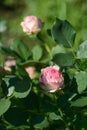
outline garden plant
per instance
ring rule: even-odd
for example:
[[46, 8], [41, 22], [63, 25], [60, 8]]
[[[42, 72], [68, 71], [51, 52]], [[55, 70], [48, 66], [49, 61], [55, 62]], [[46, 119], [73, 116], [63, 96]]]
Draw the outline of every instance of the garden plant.
[[31, 49], [20, 39], [16, 37], [8, 47], [7, 47], [0, 43], [0, 52], [7, 58], [3, 64], [0, 68], [0, 130], [87, 130], [87, 40], [77, 45], [75, 41], [76, 33], [75, 29], [70, 23], [70, 22], [66, 20], [62, 20], [56, 17], [51, 28], [45, 28], [46, 21], [41, 19], [36, 16], [25, 16], [23, 20], [19, 25], [23, 30], [24, 34], [30, 39], [34, 39], [40, 41], [34, 45]]

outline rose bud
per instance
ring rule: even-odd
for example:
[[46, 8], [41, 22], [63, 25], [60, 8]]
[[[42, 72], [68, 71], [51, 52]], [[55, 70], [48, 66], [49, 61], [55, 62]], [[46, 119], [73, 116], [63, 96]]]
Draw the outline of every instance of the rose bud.
[[29, 75], [32, 80], [33, 79], [37, 77], [36, 68], [33, 66], [27, 66], [26, 68], [25, 66], [25, 70]]
[[55, 66], [49, 66], [51, 67], [47, 67], [43, 69], [41, 69], [41, 74], [40, 79], [41, 87], [45, 90], [49, 92], [55, 92], [56, 90], [60, 90], [62, 87], [64, 83], [64, 79], [62, 74], [59, 70], [59, 67]]
[[6, 61], [5, 66], [9, 67], [14, 66], [16, 65], [16, 61], [14, 60], [10, 60], [10, 59]]
[[6, 60], [4, 69], [10, 72], [11, 72], [11, 67], [15, 67], [16, 65], [16, 60], [14, 58], [10, 57], [9, 56], [7, 60]]
[[42, 19], [40, 19], [35, 16], [26, 16], [25, 18], [24, 16], [24, 20], [25, 21], [21, 22], [21, 26], [22, 26], [24, 32], [28, 34], [28, 35], [35, 34], [41, 31], [41, 29], [43, 26], [43, 22], [40, 20]]

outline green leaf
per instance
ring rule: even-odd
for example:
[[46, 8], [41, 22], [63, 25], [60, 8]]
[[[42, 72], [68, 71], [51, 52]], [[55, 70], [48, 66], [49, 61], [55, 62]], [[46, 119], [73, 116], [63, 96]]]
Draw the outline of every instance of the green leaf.
[[83, 71], [80, 72], [76, 74], [78, 75], [75, 76], [78, 87], [78, 92], [80, 93], [86, 89], [87, 87], [87, 72]]
[[52, 48], [52, 55], [59, 53], [66, 53], [65, 48], [62, 46], [58, 45]]
[[2, 53], [7, 56], [13, 56], [20, 57], [17, 53], [8, 48], [4, 47], [0, 42], [0, 49], [1, 53]]
[[76, 68], [70, 68], [67, 70], [68, 76], [71, 78], [69, 79], [73, 79], [73, 78], [77, 72], [78, 72]]
[[20, 66], [26, 66], [30, 65], [35, 66], [41, 66], [41, 68], [48, 65], [50, 60], [50, 58], [48, 57], [40, 61], [28, 60], [26, 62], [20, 63]]
[[81, 61], [80, 66], [79, 65], [80, 70], [85, 70], [87, 67], [87, 59], [83, 59], [85, 60]]
[[34, 117], [34, 120], [33, 118], [31, 122], [34, 127], [34, 128], [38, 129], [42, 129], [48, 127], [49, 125], [49, 121], [48, 123], [47, 117], [41, 116], [36, 116], [38, 117]]
[[73, 55], [71, 54], [73, 53], [59, 53], [55, 55], [54, 54], [53, 60], [52, 58], [53, 62], [54, 62], [60, 66], [72, 66], [73, 65], [75, 60]]
[[3, 98], [1, 99], [0, 100], [0, 116], [4, 114], [9, 108], [11, 104], [11, 101], [8, 99]]
[[29, 89], [25, 92], [16, 92], [15, 90], [14, 95], [16, 98], [23, 98], [27, 97], [31, 89], [32, 88]]
[[49, 113], [49, 119], [52, 120], [62, 120], [62, 118], [57, 114], [53, 112], [51, 113]]
[[27, 47], [22, 41], [18, 39], [14, 39], [14, 40], [10, 45], [10, 49], [17, 53], [22, 59], [27, 60], [29, 56], [29, 51]]
[[14, 91], [13, 95], [17, 98], [25, 98], [29, 93], [31, 89], [31, 82], [29, 76], [25, 76], [20, 78], [18, 77], [12, 78], [10, 81], [10, 86], [14, 87]]
[[87, 105], [87, 97], [82, 97], [76, 100], [77, 101], [72, 101], [71, 104], [71, 106], [79, 107], [83, 107]]
[[1, 33], [6, 31], [7, 27], [7, 21], [4, 20], [0, 20], [0, 31]]
[[69, 22], [65, 20], [61, 20], [57, 18], [56, 19], [56, 20], [52, 28], [51, 33], [53, 38], [57, 43], [61, 44], [65, 47], [70, 48], [73, 46], [75, 38], [76, 33], [72, 26]]
[[12, 95], [14, 91], [14, 87], [13, 86], [8, 88], [8, 92], [7, 96], [11, 96]]
[[77, 58], [82, 59], [87, 58], [87, 40], [85, 41], [81, 44], [80, 45], [77, 52]]
[[37, 61], [41, 58], [42, 54], [42, 48], [38, 45], [36, 45], [32, 50], [33, 55], [33, 59], [36, 61]]

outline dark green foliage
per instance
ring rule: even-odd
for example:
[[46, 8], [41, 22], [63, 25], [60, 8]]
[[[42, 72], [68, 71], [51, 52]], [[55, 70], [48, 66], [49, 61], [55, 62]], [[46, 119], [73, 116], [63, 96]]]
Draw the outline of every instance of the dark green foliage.
[[[16, 64], [13, 69], [12, 67], [9, 67], [10, 70], [6, 70], [5, 75], [0, 77], [0, 115], [1, 119], [0, 126], [0, 130], [82, 130], [86, 130], [87, 128], [86, 122], [87, 118], [87, 58], [86, 51], [87, 45], [87, 41], [83, 42], [82, 44], [78, 45], [78, 49], [75, 48], [75, 37], [76, 33], [72, 26], [69, 22], [65, 20], [61, 20], [57, 17], [52, 27], [49, 31], [50, 37], [46, 34], [42, 33], [39, 33], [37, 37], [31, 37], [34, 38], [39, 38], [38, 41], [40, 40], [41, 44], [37, 44], [30, 49], [26, 45], [25, 43], [18, 39], [13, 40], [9, 46], [7, 47], [1, 44], [0, 47], [1, 53], [6, 57], [10, 56], [16, 59]], [[54, 93], [46, 92], [42, 90], [41, 85], [39, 81], [41, 69], [51, 65], [58, 65], [61, 73], [62, 72], [64, 79], [64, 83], [61, 90], [58, 90]], [[35, 71], [36, 77], [34, 78], [30, 78], [30, 74], [25, 71], [25, 68], [31, 66], [35, 67]], [[4, 68], [6, 63], [3, 63]], [[50, 43], [47, 42], [51, 39]], [[48, 38], [45, 40], [43, 39]], [[47, 35], [47, 37], [44, 36]]]

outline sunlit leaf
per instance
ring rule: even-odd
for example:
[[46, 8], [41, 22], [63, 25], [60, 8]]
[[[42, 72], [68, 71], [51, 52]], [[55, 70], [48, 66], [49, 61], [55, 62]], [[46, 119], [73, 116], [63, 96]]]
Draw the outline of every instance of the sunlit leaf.
[[87, 40], [85, 41], [81, 44], [80, 45], [77, 52], [77, 58], [81, 59], [86, 58], [87, 58]]
[[5, 32], [7, 28], [7, 21], [3, 20], [0, 20], [0, 32]]
[[32, 122], [31, 122], [34, 127], [34, 128], [41, 129], [45, 128], [49, 126], [49, 121], [48, 123], [47, 117], [41, 116], [36, 116], [33, 120], [32, 118]]
[[35, 45], [37, 46], [34, 46], [33, 50], [32, 48], [33, 58], [36, 62], [37, 61], [41, 58], [42, 54], [42, 49], [39, 45]]
[[62, 117], [61, 119], [60, 115], [57, 114], [53, 112], [51, 113], [49, 113], [49, 119], [52, 120], [62, 120]]
[[83, 71], [79, 71], [81, 72], [77, 73], [77, 75], [75, 76], [78, 87], [78, 92], [80, 93], [86, 89], [87, 87], [87, 72]]
[[65, 48], [62, 46], [58, 45], [52, 48], [52, 53], [53, 55], [59, 53], [66, 53]]
[[79, 107], [83, 107], [87, 105], [87, 97], [82, 97], [76, 100], [71, 102], [71, 106]]
[[65, 20], [61, 20], [57, 18], [56, 17], [56, 21], [53, 26], [51, 32], [53, 38], [57, 43], [61, 44], [65, 47], [71, 48], [72, 46], [73, 48], [76, 33], [74, 29], [71, 24], [67, 21]]
[[11, 96], [12, 95], [14, 91], [14, 87], [13, 86], [8, 88], [8, 92], [7, 96]]
[[8, 99], [3, 98], [1, 99], [0, 100], [0, 116], [4, 114], [9, 108], [11, 104], [11, 101]]

